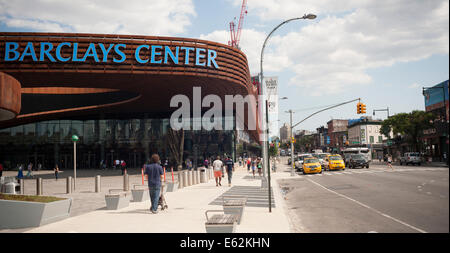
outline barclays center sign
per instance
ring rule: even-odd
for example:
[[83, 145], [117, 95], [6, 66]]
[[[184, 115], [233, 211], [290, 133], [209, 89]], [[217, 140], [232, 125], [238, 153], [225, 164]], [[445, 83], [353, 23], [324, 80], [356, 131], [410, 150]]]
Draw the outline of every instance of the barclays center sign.
[[[79, 55], [79, 42], [63, 42], [59, 43], [41, 42], [37, 43], [27, 42], [25, 46], [21, 46], [18, 42], [5, 42], [3, 50], [5, 56], [1, 57], [4, 62], [24, 62], [22, 61], [42, 62], [46, 61], [63, 63], [70, 62], [79, 62], [94, 61], [98, 63], [107, 63], [112, 61], [114, 63], [122, 63], [127, 60], [127, 56], [124, 51], [131, 47], [126, 44], [114, 44], [90, 43], [83, 55]], [[203, 48], [180, 46], [172, 47], [160, 45], [145, 45], [138, 45], [134, 50], [134, 60], [140, 64], [167, 64], [184, 65], [195, 64], [193, 65], [220, 69], [216, 61], [217, 53], [215, 50]], [[193, 60], [191, 61], [191, 55]]]

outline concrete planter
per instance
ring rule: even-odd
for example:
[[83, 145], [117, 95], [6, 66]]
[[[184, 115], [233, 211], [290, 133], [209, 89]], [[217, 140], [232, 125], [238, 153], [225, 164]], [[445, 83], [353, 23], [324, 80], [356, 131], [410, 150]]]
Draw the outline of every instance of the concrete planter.
[[64, 219], [70, 216], [70, 212], [72, 204], [72, 198], [45, 203], [26, 201], [4, 200], [0, 200], [0, 229], [9, 229], [33, 227], [37, 227]]
[[177, 182], [169, 182], [167, 183], [166, 184], [167, 192], [174, 192], [178, 190], [179, 183]]
[[136, 185], [135, 184], [134, 189], [131, 190], [132, 196], [132, 201], [135, 202], [141, 202], [149, 200], [149, 196], [148, 187], [139, 185], [139, 186], [141, 187], [137, 187], [138, 185]]
[[130, 202], [131, 196], [125, 192], [121, 192], [119, 193], [112, 193], [105, 195], [105, 199], [106, 205], [107, 210], [116, 210], [128, 207]]

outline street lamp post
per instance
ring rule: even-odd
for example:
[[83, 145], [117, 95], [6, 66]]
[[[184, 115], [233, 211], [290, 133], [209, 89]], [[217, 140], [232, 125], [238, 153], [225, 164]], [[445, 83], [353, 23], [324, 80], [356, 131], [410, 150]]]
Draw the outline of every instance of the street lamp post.
[[[266, 169], [268, 173], [268, 177], [267, 181], [268, 183], [269, 203], [269, 212], [271, 212], [271, 193], [270, 186], [271, 188], [270, 179], [270, 168], [268, 156], [268, 144], [269, 146], [268, 139], [269, 132], [268, 125], [268, 97], [265, 100], [266, 115], [265, 125], [266, 129], [265, 134], [263, 140], [263, 167], [264, 165], [263, 172], [262, 184], [264, 187], [266, 179], [265, 174]], [[260, 71], [261, 81], [264, 85], [263, 64], [263, 55], [266, 44], [271, 35], [281, 26], [289, 22], [294, 20], [305, 19], [315, 19], [317, 15], [311, 14], [306, 14], [302, 17], [289, 19], [284, 21], [274, 28], [265, 39], [261, 52], [260, 65]], [[265, 89], [263, 87], [262, 91]]]
[[291, 166], [292, 164], [291, 172], [291, 176], [294, 176], [295, 174], [295, 169], [294, 152], [294, 143], [293, 138], [294, 140], [293, 131], [292, 115], [293, 111], [291, 110], [287, 111], [290, 113], [290, 132], [291, 138], [290, 143], [291, 141]]
[[72, 140], [74, 144], [74, 160], [73, 158], [74, 162], [74, 182], [73, 187], [74, 185], [74, 191], [76, 188], [76, 143], [79, 139], [77, 135], [73, 135], [72, 138]]

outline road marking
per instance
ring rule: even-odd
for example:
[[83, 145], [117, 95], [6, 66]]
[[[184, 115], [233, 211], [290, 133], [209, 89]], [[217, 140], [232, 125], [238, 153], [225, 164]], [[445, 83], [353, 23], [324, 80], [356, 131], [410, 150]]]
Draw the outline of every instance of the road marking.
[[322, 185], [310, 179], [307, 180], [309, 181], [324, 189], [333, 193], [337, 195], [347, 199], [360, 205], [381, 215], [385, 217], [393, 220], [401, 224], [413, 229], [422, 233], [427, 233], [426, 231], [422, 230], [404, 222], [388, 215], [371, 207], [360, 202], [344, 195], [337, 192], [329, 189]]

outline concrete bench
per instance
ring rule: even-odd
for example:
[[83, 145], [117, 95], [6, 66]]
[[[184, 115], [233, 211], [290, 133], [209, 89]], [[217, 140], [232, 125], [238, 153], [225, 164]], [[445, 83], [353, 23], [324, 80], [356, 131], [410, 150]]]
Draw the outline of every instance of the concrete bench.
[[133, 199], [132, 201], [135, 202], [142, 202], [148, 200], [149, 200], [149, 190], [147, 186], [143, 185], [134, 185], [132, 190], [131, 191]]
[[208, 233], [234, 233], [236, 227], [237, 219], [237, 215], [231, 214], [217, 214], [210, 217], [208, 217], [208, 213], [211, 212], [218, 212], [223, 213], [223, 211], [221, 210], [208, 210], [205, 212], [206, 218], [205, 226], [207, 234]]
[[[128, 192], [123, 191], [123, 189], [110, 189], [108, 194], [105, 195], [105, 199], [106, 205], [107, 210], [117, 210], [126, 207], [128, 207], [130, 202], [131, 196]], [[113, 193], [115, 191], [118, 193]]]
[[225, 214], [233, 214], [237, 216], [237, 223], [240, 224], [242, 219], [244, 208], [248, 199], [245, 197], [239, 196], [241, 197], [235, 196], [237, 197], [231, 196], [224, 196], [223, 199], [223, 209]]

